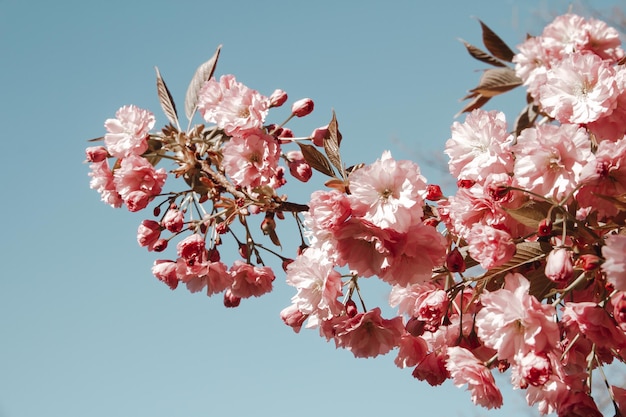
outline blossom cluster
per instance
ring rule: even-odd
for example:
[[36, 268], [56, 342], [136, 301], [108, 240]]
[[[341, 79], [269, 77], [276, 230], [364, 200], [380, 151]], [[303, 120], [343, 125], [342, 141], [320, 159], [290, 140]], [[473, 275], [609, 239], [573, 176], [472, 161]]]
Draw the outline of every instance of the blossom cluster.
[[[152, 132], [156, 120], [151, 112], [127, 105], [105, 123], [104, 146], [89, 147], [86, 156], [91, 165], [91, 185], [108, 205], [139, 212], [156, 199], [152, 217], [139, 225], [137, 243], [151, 251], [162, 252], [176, 239], [176, 259], [157, 259], [151, 272], [173, 290], [182, 282], [192, 292], [222, 294], [227, 308], [271, 291], [276, 275], [262, 256], [277, 256], [296, 295], [279, 315], [296, 332], [308, 327], [357, 357], [374, 357], [396, 351], [395, 365], [412, 369], [412, 376], [435, 386], [448, 380], [469, 390], [473, 403], [489, 408], [501, 407], [503, 399], [493, 373], [509, 371], [511, 386], [525, 391], [527, 402], [544, 414], [600, 416], [590, 376], [604, 375], [603, 368], [626, 360], [626, 61], [617, 30], [600, 21], [566, 13], [547, 25], [541, 35], [527, 38], [515, 53], [481, 21], [487, 52], [466, 43], [470, 55], [497, 68], [486, 71], [478, 87], [470, 91], [466, 120], [454, 122], [445, 148], [449, 171], [458, 185], [455, 195], [445, 196], [439, 186], [428, 183], [415, 162], [395, 159], [388, 150], [372, 163], [346, 167], [339, 152], [343, 140], [335, 118], [306, 137], [297, 137], [285, 125], [291, 118], [307, 116], [313, 109], [312, 99], [294, 101], [289, 118], [280, 125], [265, 122], [270, 110], [286, 104], [287, 94], [279, 89], [267, 97], [237, 81], [233, 75], [213, 76], [219, 52], [196, 72], [184, 104], [191, 127], [182, 131], [174, 102], [157, 70], [160, 103], [170, 123], [159, 132]], [[250, 219], [260, 215], [259, 229], [276, 246], [281, 246], [276, 222], [293, 213], [301, 243], [289, 257], [257, 240]], [[528, 102], [512, 128], [503, 112], [481, 108], [493, 96], [520, 86], [528, 91]], [[324, 188], [313, 192], [307, 205], [290, 202], [278, 191], [287, 184], [287, 173], [298, 181], [308, 182], [314, 171], [327, 177]], [[377, 278], [389, 286], [389, 306], [366, 306], [363, 282]], [[626, 415], [626, 390], [605, 381], [617, 415]], [[225, 238], [234, 240], [240, 257], [229, 266], [220, 259]], [[167, 177], [182, 178], [180, 191], [163, 192]], [[167, 160], [174, 166], [169, 172], [155, 166]], [[191, 125], [197, 111], [206, 124]]]

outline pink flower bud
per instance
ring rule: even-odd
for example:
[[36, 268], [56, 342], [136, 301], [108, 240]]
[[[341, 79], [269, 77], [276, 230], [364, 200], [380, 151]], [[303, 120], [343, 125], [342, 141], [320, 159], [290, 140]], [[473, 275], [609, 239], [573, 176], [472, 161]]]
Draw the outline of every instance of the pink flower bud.
[[352, 299], [349, 299], [346, 303], [345, 305], [346, 313], [351, 318], [355, 316], [358, 312], [356, 304]]
[[165, 215], [162, 221], [162, 225], [169, 231], [173, 233], [178, 233], [183, 229], [184, 217], [184, 212], [174, 209], [169, 209]]
[[224, 294], [224, 306], [228, 308], [234, 308], [239, 306], [241, 301], [241, 298], [233, 295], [230, 289], [227, 289]]
[[442, 190], [441, 190], [440, 186], [434, 184], [431, 184], [427, 185], [427, 193], [425, 199], [432, 201], [436, 201], [440, 200], [443, 196]]
[[546, 237], [551, 235], [552, 229], [552, 222], [548, 219], [543, 219], [539, 224], [537, 232], [538, 237]]
[[322, 147], [323, 147], [324, 139], [329, 138], [330, 136], [327, 124], [326, 126], [320, 127], [314, 130], [311, 135], [311, 138], [315, 146]]
[[274, 231], [276, 228], [276, 224], [275, 220], [271, 217], [270, 216], [266, 216], [264, 220], [262, 222], [260, 227], [262, 231], [265, 235], [267, 235]]
[[164, 251], [167, 247], [168, 245], [168, 241], [164, 239], [160, 238], [162, 239], [158, 239], [153, 248], [155, 252], [160, 252]]
[[87, 162], [101, 162], [105, 160], [108, 156], [108, 152], [107, 152], [106, 148], [105, 148], [101, 146], [96, 146], [98, 147], [88, 147], [86, 150], [86, 154]]
[[446, 258], [446, 266], [450, 272], [457, 272], [461, 273], [465, 271], [466, 267], [466, 264], [462, 254], [460, 253], [459, 249], [455, 247], [451, 252], [449, 252]]
[[303, 182], [307, 182], [311, 178], [313, 173], [311, 167], [305, 159], [301, 151], [289, 151], [286, 155], [288, 162], [289, 171], [293, 177]]
[[272, 94], [269, 99], [270, 99], [270, 107], [279, 107], [283, 105], [287, 100], [288, 96], [286, 92], [280, 89], [276, 89]]
[[583, 254], [578, 257], [575, 263], [576, 267], [581, 269], [587, 272], [591, 271], [599, 267], [601, 262], [601, 258], [599, 256], [591, 254]]
[[307, 319], [308, 315], [304, 315], [297, 307], [296, 305], [292, 304], [281, 311], [280, 315], [283, 322], [289, 326], [298, 334], [304, 322]]
[[457, 182], [457, 187], [460, 188], [466, 188], [468, 189], [475, 185], [476, 182], [473, 180], [463, 179], [459, 179]]
[[573, 276], [573, 263], [571, 253], [567, 248], [554, 248], [548, 255], [544, 272], [547, 278], [557, 283], [564, 283], [570, 280]]
[[312, 99], [308, 98], [304, 98], [293, 103], [292, 108], [292, 114], [298, 117], [303, 117], [309, 114], [313, 111], [314, 107], [314, 103]]

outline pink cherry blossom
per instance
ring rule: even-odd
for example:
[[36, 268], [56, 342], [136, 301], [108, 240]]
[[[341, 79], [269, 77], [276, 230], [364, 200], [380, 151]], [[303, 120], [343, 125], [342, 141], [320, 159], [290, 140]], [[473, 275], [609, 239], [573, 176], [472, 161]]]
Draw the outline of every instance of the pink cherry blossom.
[[515, 253], [516, 247], [511, 235], [507, 231], [478, 223], [472, 227], [468, 236], [467, 236], [469, 252], [472, 258], [478, 261], [483, 268], [488, 269], [502, 265], [511, 259]]
[[512, 361], [517, 353], [530, 349], [536, 352], [547, 352], [554, 348], [559, 338], [559, 330], [555, 320], [556, 312], [553, 306], [541, 304], [534, 296], [528, 294], [530, 282], [520, 274], [508, 274], [505, 278], [505, 287], [496, 291], [483, 293], [480, 298], [483, 308], [476, 314], [476, 327], [478, 336], [486, 346], [497, 350], [498, 358]]
[[273, 290], [272, 284], [275, 278], [274, 274], [271, 268], [264, 266], [260, 267], [254, 266], [242, 261], [236, 260], [231, 267], [229, 272], [233, 278], [231, 289], [233, 295], [241, 298], [258, 297]]
[[591, 155], [580, 176], [580, 183], [583, 185], [578, 192], [576, 198], [581, 207], [593, 208], [600, 219], [613, 216], [619, 213], [619, 208], [609, 200], [601, 197], [616, 197], [626, 193], [626, 140], [621, 140], [616, 142], [606, 141], [599, 142], [596, 153]]
[[550, 379], [553, 373], [551, 362], [546, 353], [536, 353], [532, 350], [524, 353], [519, 353], [515, 355], [515, 359], [512, 365], [512, 382], [515, 388], [526, 388], [530, 385], [536, 387], [540, 387], [546, 384]]
[[169, 286], [173, 290], [177, 288], [179, 282], [176, 270], [176, 262], [168, 260], [156, 260], [153, 265], [152, 270], [153, 275], [162, 282]]
[[412, 373], [413, 377], [419, 380], [428, 382], [432, 386], [437, 386], [442, 384], [446, 379], [450, 378], [450, 374], [446, 367], [447, 355], [445, 349], [437, 352], [430, 352], [414, 369]]
[[426, 182], [417, 165], [410, 161], [397, 161], [393, 159], [390, 152], [385, 151], [380, 159], [372, 164], [357, 170], [350, 175], [350, 199], [353, 215], [360, 217], [380, 228], [391, 228], [399, 232], [406, 232], [411, 225], [420, 220], [423, 214], [422, 205], [423, 201], [422, 196], [426, 189]]
[[570, 392], [569, 395], [563, 397], [561, 401], [557, 405], [557, 412], [559, 416], [573, 416], [596, 417], [603, 417], [602, 413], [599, 411], [594, 399], [586, 392], [576, 391], [574, 392]]
[[142, 155], [148, 148], [148, 144], [147, 139], [149, 132], [153, 127], [155, 123], [155, 117], [150, 111], [139, 108], [133, 105], [122, 107], [116, 112], [116, 119], [106, 119], [105, 124], [107, 132], [104, 137], [104, 141], [108, 151], [113, 157], [122, 158], [132, 155]]
[[605, 240], [605, 246], [602, 247], [602, 254], [606, 261], [602, 265], [602, 269], [606, 275], [607, 281], [613, 285], [616, 290], [622, 291], [626, 291], [626, 259], [624, 255], [626, 254], [626, 236], [622, 235], [610, 235]]
[[154, 250], [154, 246], [159, 239], [161, 232], [161, 227], [158, 222], [151, 220], [143, 220], [138, 229], [137, 236], [137, 240], [140, 246], [147, 247], [149, 251]]
[[103, 202], [115, 208], [121, 207], [123, 203], [123, 199], [118, 192], [114, 180], [114, 176], [109, 166], [108, 161], [105, 159], [100, 162], [95, 162], [90, 165], [91, 172], [88, 174], [91, 178], [90, 183], [90, 188], [97, 190], [100, 195]]
[[205, 289], [208, 296], [220, 293], [229, 288], [233, 282], [232, 276], [228, 273], [226, 265], [220, 261], [211, 261], [207, 260], [197, 264], [192, 267], [186, 262], [179, 258], [177, 261], [177, 272], [179, 280], [185, 283], [188, 290], [193, 293], [201, 291]]
[[342, 294], [342, 285], [341, 274], [334, 270], [334, 265], [325, 255], [321, 249], [309, 247], [289, 265], [288, 264], [286, 282], [297, 289], [298, 293], [292, 298], [292, 303], [305, 315], [309, 316], [308, 327], [317, 327], [320, 321], [329, 319], [341, 312], [343, 307], [338, 299]]
[[397, 356], [394, 362], [399, 368], [414, 367], [424, 359], [428, 353], [428, 347], [426, 343], [422, 338], [413, 336], [407, 333], [405, 333], [401, 338], [399, 342], [399, 347]]
[[448, 358], [446, 362], [446, 367], [450, 373], [455, 386], [460, 387], [467, 384], [467, 388], [471, 393], [471, 398], [473, 403], [488, 408], [501, 408], [503, 400], [502, 396], [489, 369], [468, 350], [457, 346], [447, 348]]
[[270, 99], [236, 81], [235, 77], [229, 74], [221, 77], [219, 81], [212, 79], [206, 82], [200, 91], [198, 97], [198, 108], [204, 119], [208, 122], [216, 123], [218, 127], [222, 128], [226, 134], [230, 136], [243, 134], [246, 130], [257, 130], [261, 128], [270, 106]]
[[309, 214], [315, 229], [320, 229], [324, 231], [333, 232], [350, 217], [352, 211], [349, 200], [345, 194], [334, 189], [332, 190], [320, 190], [312, 193], [309, 204]]
[[450, 173], [458, 179], [472, 180], [480, 182], [490, 173], [508, 173], [512, 170], [513, 157], [509, 150], [508, 145], [512, 138], [508, 132], [504, 113], [477, 109], [468, 114], [464, 123], [454, 122], [451, 129], [451, 138], [446, 142], [445, 153], [451, 158], [448, 162]]
[[596, 54], [570, 54], [561, 60], [547, 72], [545, 85], [541, 87], [539, 100], [544, 110], [550, 116], [563, 123], [589, 123], [611, 113], [616, 106], [618, 91], [615, 79], [615, 71]]
[[611, 298], [611, 302], [613, 305], [613, 317], [620, 328], [626, 333], [626, 291], [617, 291]]
[[162, 187], [167, 177], [167, 172], [163, 169], [155, 170], [153, 166], [144, 158], [136, 155], [130, 155], [121, 161], [120, 168], [115, 171], [114, 176], [115, 187], [124, 201], [130, 211], [137, 211], [145, 208], [152, 199], [161, 192]]
[[235, 184], [240, 186], [255, 187], [265, 185], [269, 185], [279, 173], [278, 166], [280, 155], [280, 146], [272, 136], [266, 134], [261, 131], [252, 131], [240, 136], [234, 136], [225, 144], [223, 152], [223, 165], [227, 175], [232, 179]]
[[297, 101], [292, 104], [292, 114], [298, 117], [303, 117], [309, 114], [313, 111], [314, 107], [314, 103], [312, 99], [308, 98], [304, 98]]
[[585, 130], [575, 125], [543, 125], [526, 129], [519, 135], [517, 143], [513, 148], [516, 156], [514, 168], [515, 180], [518, 186], [542, 196], [560, 198], [576, 189], [582, 170], [591, 156], [591, 146], [589, 137]]
[[518, 46], [519, 53], [514, 56], [513, 61], [515, 64], [516, 75], [523, 80], [523, 85], [527, 87], [528, 93], [535, 99], [539, 99], [539, 89], [545, 84], [546, 74], [551, 65], [551, 59], [543, 46], [544, 39], [540, 37], [528, 37], [522, 44]]
[[401, 337], [405, 333], [401, 318], [386, 319], [382, 318], [380, 308], [377, 307], [365, 313], [359, 313], [353, 317], [339, 321], [333, 327], [335, 334], [334, 339], [337, 346], [345, 348], [353, 353], [355, 357], [367, 358], [386, 354], [400, 343]]
[[184, 222], [184, 212], [170, 207], [166, 213], [161, 222], [162, 226], [172, 233], [176, 233], [180, 232], [183, 228]]
[[597, 346], [612, 349], [620, 350], [626, 348], [626, 334], [617, 324], [605, 309], [592, 302], [583, 302], [573, 303], [569, 302], [564, 305], [562, 317], [563, 326], [568, 327], [573, 327], [573, 332], [577, 332], [583, 335]]

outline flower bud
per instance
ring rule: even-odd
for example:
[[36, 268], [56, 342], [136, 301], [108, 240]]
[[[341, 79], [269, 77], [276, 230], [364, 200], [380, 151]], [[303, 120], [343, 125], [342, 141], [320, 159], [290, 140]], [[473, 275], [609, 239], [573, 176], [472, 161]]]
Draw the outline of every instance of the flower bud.
[[168, 241], [165, 239], [161, 239], [158, 239], [154, 245], [153, 248], [155, 252], [160, 252], [164, 251], [167, 247], [168, 245]]
[[583, 254], [578, 256], [575, 265], [577, 268], [581, 269], [586, 272], [592, 271], [600, 266], [601, 260], [599, 256], [591, 254]]
[[466, 264], [462, 254], [456, 246], [452, 251], [449, 252], [446, 258], [446, 266], [450, 272], [456, 272], [463, 273], [466, 269]]
[[425, 199], [428, 200], [432, 201], [436, 201], [440, 200], [443, 196], [442, 190], [441, 190], [440, 186], [433, 184], [429, 184], [427, 187], [427, 193]]
[[288, 96], [286, 92], [280, 89], [276, 89], [269, 98], [270, 100], [270, 108], [275, 107], [279, 107], [283, 105], [287, 100]]
[[293, 177], [303, 182], [307, 182], [311, 178], [313, 173], [311, 167], [305, 159], [301, 151], [289, 151], [286, 155], [288, 162], [289, 171]]
[[240, 306], [241, 298], [233, 295], [230, 289], [227, 289], [224, 294], [224, 306], [228, 308], [232, 308]]
[[165, 215], [162, 221], [162, 225], [169, 231], [173, 233], [177, 233], [182, 231], [183, 227], [184, 219], [184, 214], [182, 211], [175, 209], [169, 209]]
[[345, 305], [346, 313], [350, 318], [354, 317], [358, 312], [356, 304], [352, 299], [348, 299]]
[[552, 229], [552, 222], [548, 219], [543, 219], [539, 224], [537, 232], [538, 237], [546, 237], [551, 235]]
[[475, 185], [476, 182], [474, 180], [464, 179], [459, 179], [457, 182], [457, 187], [460, 188], [464, 188], [468, 189]]
[[317, 128], [312, 132], [311, 137], [312, 140], [315, 146], [322, 147], [323, 147], [324, 139], [329, 138], [330, 134], [328, 129], [328, 125], [325, 126]]
[[274, 219], [270, 216], [266, 216], [262, 222], [260, 227], [261, 227], [262, 232], [266, 235], [267, 235], [273, 232], [276, 228], [276, 224]]
[[147, 247], [149, 251], [155, 250], [153, 249], [160, 236], [161, 232], [161, 227], [157, 221], [151, 220], [143, 220], [138, 228], [137, 235], [137, 241], [139, 245], [143, 247]]
[[107, 149], [102, 146], [98, 146], [94, 147], [89, 147], [85, 150], [86, 154], [87, 162], [101, 162], [105, 160], [108, 156]]
[[314, 107], [314, 103], [312, 99], [308, 98], [304, 98], [293, 103], [292, 108], [292, 114], [298, 117], [303, 117], [309, 114], [313, 111]]
[[573, 263], [571, 253], [567, 248], [554, 248], [548, 255], [544, 272], [547, 278], [557, 283], [564, 283], [570, 280], [573, 276]]
[[303, 314], [297, 307], [296, 305], [292, 304], [281, 311], [280, 316], [284, 323], [291, 327], [298, 334], [304, 322], [308, 317], [308, 315]]

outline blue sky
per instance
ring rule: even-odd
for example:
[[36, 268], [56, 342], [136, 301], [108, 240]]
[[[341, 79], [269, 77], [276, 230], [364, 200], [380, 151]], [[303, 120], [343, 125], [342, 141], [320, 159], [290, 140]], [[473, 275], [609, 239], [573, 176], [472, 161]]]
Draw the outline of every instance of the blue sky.
[[[137, 225], [150, 213], [133, 214], [105, 206], [88, 186], [87, 167], [83, 162], [87, 139], [104, 135], [103, 122], [125, 103], [154, 110], [158, 127], [165, 123], [155, 92], [154, 66], [158, 66], [181, 110], [187, 85], [196, 67], [223, 44], [217, 75], [232, 73], [243, 83], [268, 95], [278, 87], [288, 92], [291, 100], [311, 96], [317, 105], [313, 114], [289, 126], [303, 135], [328, 122], [333, 109], [337, 112], [346, 163], [373, 162], [387, 148], [397, 158], [416, 160], [430, 181], [448, 184], [441, 171], [442, 151], [462, 95], [477, 82], [482, 65], [468, 56], [458, 38], [480, 45], [479, 17], [514, 47], [528, 33], [538, 34], [550, 13], [565, 13], [568, 1], [309, 1], [54, 1], [0, 0], [2, 146], [0, 173], [4, 217], [0, 247], [1, 274], [0, 303], [0, 417], [77, 416], [317, 416], [321, 414], [364, 417], [388, 415], [479, 416], [528, 415], [522, 397], [505, 389], [505, 407], [495, 413], [473, 407], [466, 391], [449, 385], [433, 389], [393, 366], [393, 354], [375, 359], [357, 359], [319, 337], [316, 331], [291, 332], [277, 316], [293, 294], [279, 276], [273, 294], [244, 302], [238, 309], [224, 309], [220, 297], [210, 298], [181, 289], [173, 292], [152, 277], [150, 269], [155, 256], [136, 245]], [[494, 102], [512, 121], [522, 103], [504, 100]], [[372, 304], [387, 302], [384, 288], [372, 287], [366, 297]], [[620, 1], [594, 1], [596, 9], [607, 11]], [[272, 120], [280, 123], [285, 115], [277, 112]], [[302, 190], [293, 189], [293, 195], [306, 197]]]

